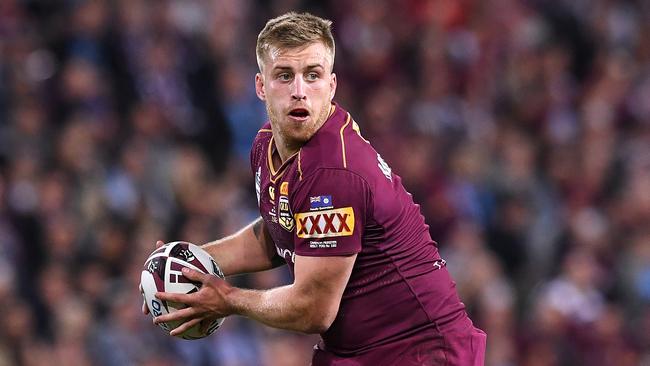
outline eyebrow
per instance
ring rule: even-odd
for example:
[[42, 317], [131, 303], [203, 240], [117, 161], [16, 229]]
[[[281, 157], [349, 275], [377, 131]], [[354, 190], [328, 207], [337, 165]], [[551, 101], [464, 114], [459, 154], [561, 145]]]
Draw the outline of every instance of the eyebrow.
[[[275, 66], [273, 69], [273, 71], [289, 71], [293, 70], [293, 68], [289, 66], [285, 66], [279, 65], [281, 66]], [[322, 64], [318, 63], [314, 64], [310, 64], [306, 66], [306, 69], [309, 70], [320, 68], [324, 69], [324, 67]]]

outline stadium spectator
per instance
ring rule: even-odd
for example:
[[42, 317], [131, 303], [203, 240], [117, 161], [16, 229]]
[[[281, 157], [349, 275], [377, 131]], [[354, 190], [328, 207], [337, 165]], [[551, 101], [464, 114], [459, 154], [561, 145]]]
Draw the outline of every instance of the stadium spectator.
[[[218, 237], [251, 220], [257, 209], [253, 180], [239, 158], [242, 144], [255, 138], [231, 131], [251, 95], [228, 76], [234, 69], [255, 70], [252, 44], [265, 19], [290, 10], [307, 10], [335, 21], [338, 49], [335, 71], [342, 80], [336, 98], [356, 117], [364, 134], [398, 173], [421, 207], [444, 256], [456, 257], [475, 252], [491, 258], [484, 290], [477, 292], [459, 273], [464, 268], [450, 265], [462, 292], [472, 290], [464, 300], [478, 326], [491, 332], [486, 365], [558, 365], [564, 355], [583, 357], [588, 349], [576, 346], [569, 329], [557, 326], [559, 317], [535, 302], [540, 288], [559, 277], [565, 257], [578, 246], [592, 258], [606, 279], [598, 287], [606, 302], [595, 321], [598, 349], [625, 349], [629, 359], [645, 365], [650, 359], [649, 236], [650, 203], [650, 7], [647, 1], [475, 1], [382, 1], [137, 0], [29, 1], [4, 0], [0, 2], [0, 306], [3, 322], [12, 319], [12, 328], [0, 327], [0, 365], [54, 364], [43, 346], [65, 336], [62, 328], [43, 333], [43, 300], [37, 290], [39, 274], [59, 260], [72, 284], [67, 296], [82, 300], [93, 310], [88, 334], [116, 334], [114, 328], [132, 329], [125, 322], [141, 322], [142, 364], [178, 364], [261, 365], [266, 354], [276, 336], [252, 326], [246, 319], [228, 319], [220, 333], [198, 342], [211, 349], [211, 360], [187, 356], [188, 342], [169, 337], [138, 315], [118, 322], [115, 307], [122, 298], [116, 288], [136, 289], [142, 264], [156, 238]], [[157, 89], [157, 96], [172, 96], [170, 105], [155, 103], [145, 95], [140, 70], [152, 57], [157, 39], [184, 56], [164, 76], [186, 86], [184, 90]], [[188, 146], [204, 163], [203, 174], [186, 188], [173, 187], [179, 174], [172, 162], [183, 157]], [[109, 227], [124, 229], [127, 251], [118, 256], [128, 263], [118, 272], [102, 247], [111, 243]], [[287, 283], [287, 272], [236, 277], [236, 285], [268, 287]], [[177, 128], [188, 121], [166, 119], [187, 112], [203, 121], [197, 134]], [[90, 365], [106, 365], [114, 354], [94, 351], [93, 342], [84, 344]], [[360, 55], [377, 55], [372, 68], [361, 74]], [[210, 203], [186, 205], [190, 188], [194, 197], [210, 197]], [[505, 224], [501, 213], [516, 211], [526, 216]], [[514, 249], [494, 239], [503, 235], [516, 239]], [[503, 294], [504, 303], [484, 300], [494, 293]], [[137, 293], [130, 300], [137, 314]], [[67, 221], [59, 230], [48, 226]]]

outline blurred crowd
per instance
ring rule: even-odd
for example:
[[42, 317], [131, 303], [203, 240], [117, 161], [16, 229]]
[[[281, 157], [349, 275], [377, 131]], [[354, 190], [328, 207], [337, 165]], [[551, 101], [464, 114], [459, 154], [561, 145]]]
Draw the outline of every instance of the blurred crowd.
[[[266, 118], [264, 107], [254, 94], [256, 35], [268, 19], [289, 10], [306, 10], [333, 20], [337, 49], [335, 68], [339, 82], [336, 100], [353, 114], [362, 131], [405, 183], [420, 206], [474, 322], [488, 333], [487, 366], [650, 365], [650, 2], [643, 0], [477, 0], [309, 1], [287, 0], [1, 0], [0, 5], [0, 365], [176, 365], [205, 366], [307, 365], [316, 337], [274, 330], [240, 317], [229, 317], [217, 334], [200, 341], [182, 341], [168, 336], [141, 313], [138, 286], [142, 264], [158, 239], [203, 243], [233, 232], [258, 215], [248, 156], [249, 143]], [[239, 286], [265, 288], [291, 282], [285, 269], [229, 279]]]

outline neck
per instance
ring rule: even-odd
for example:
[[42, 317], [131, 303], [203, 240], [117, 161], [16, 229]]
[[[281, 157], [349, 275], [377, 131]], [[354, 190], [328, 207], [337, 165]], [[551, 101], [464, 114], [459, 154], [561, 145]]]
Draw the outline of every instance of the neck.
[[284, 138], [278, 133], [274, 133], [274, 139], [276, 148], [281, 161], [279, 163], [284, 163], [287, 159], [293, 155], [300, 149], [300, 145], [291, 144], [284, 140]]

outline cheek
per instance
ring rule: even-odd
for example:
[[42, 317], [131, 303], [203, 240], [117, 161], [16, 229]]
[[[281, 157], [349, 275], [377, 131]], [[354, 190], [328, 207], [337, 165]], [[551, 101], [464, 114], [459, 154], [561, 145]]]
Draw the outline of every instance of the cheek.
[[330, 93], [330, 89], [327, 83], [323, 82], [324, 83], [318, 83], [311, 88], [314, 97], [325, 100], [326, 98], [328, 101]]
[[286, 94], [282, 88], [277, 88], [269, 87], [266, 91], [266, 104], [273, 106], [275, 108], [279, 106], [283, 100], [287, 99]]
[[273, 82], [269, 84], [266, 90], [267, 95], [279, 95], [281, 94], [283, 89], [280, 84], [276, 82]]

